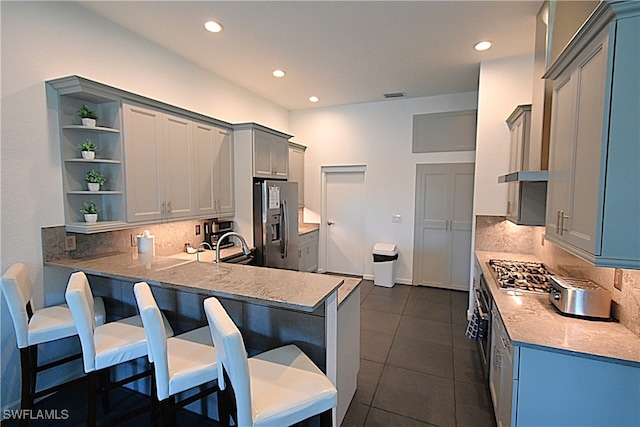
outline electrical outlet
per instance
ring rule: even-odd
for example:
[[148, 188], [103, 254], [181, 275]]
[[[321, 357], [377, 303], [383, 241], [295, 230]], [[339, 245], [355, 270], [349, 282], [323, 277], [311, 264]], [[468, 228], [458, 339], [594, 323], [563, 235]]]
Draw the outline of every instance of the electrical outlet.
[[131, 246], [132, 247], [136, 247], [137, 245], [137, 236], [133, 234], [130, 234]]
[[72, 251], [76, 250], [76, 239], [75, 235], [68, 235], [66, 236], [65, 237], [65, 251]]
[[622, 290], [622, 286], [623, 270], [621, 269], [615, 269], [614, 272], [614, 287], [619, 290], [621, 291]]
[[195, 234], [196, 236], [201, 234], [201, 227], [199, 224], [195, 226]]

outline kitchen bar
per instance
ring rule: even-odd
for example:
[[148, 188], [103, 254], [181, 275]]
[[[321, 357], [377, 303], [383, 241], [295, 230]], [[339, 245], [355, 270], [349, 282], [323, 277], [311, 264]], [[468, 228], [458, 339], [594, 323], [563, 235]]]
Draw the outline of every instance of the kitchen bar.
[[[356, 389], [357, 371], [349, 368], [359, 361], [359, 329], [352, 319], [359, 319], [359, 279], [223, 263], [199, 262], [181, 255], [173, 257], [146, 257], [136, 253], [118, 253], [82, 259], [62, 259], [48, 261], [45, 266], [46, 283], [65, 285], [65, 278], [73, 271], [82, 270], [88, 275], [94, 295], [103, 297], [107, 310], [107, 316], [116, 318], [136, 314], [132, 288], [134, 283], [145, 280], [151, 286], [158, 303], [177, 333], [189, 330], [206, 324], [202, 303], [206, 297], [215, 296], [221, 301], [243, 333], [249, 354], [255, 354], [280, 345], [295, 343], [337, 384], [339, 391], [338, 417], [343, 417]], [[60, 289], [46, 289], [53, 294], [64, 294]], [[339, 318], [350, 320], [340, 324]]]

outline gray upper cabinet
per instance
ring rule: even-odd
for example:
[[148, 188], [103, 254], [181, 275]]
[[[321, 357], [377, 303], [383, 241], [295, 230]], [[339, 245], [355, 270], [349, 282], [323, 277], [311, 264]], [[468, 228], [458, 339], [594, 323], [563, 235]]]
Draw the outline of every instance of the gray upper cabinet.
[[233, 150], [233, 135], [230, 130], [217, 126], [196, 122], [194, 126], [194, 133], [196, 165], [195, 173], [197, 194], [196, 199], [198, 214], [205, 214], [213, 216], [232, 216], [234, 211]]
[[127, 196], [127, 221], [132, 222], [183, 218], [193, 216], [195, 210], [192, 172], [193, 157], [192, 126], [189, 120], [137, 105], [124, 104], [125, 163]]
[[[76, 76], [70, 76], [46, 82], [57, 92], [65, 205], [65, 225], [68, 232], [91, 233], [123, 229], [135, 225], [173, 220], [205, 218], [215, 216], [231, 217], [234, 213], [233, 132], [230, 124], [196, 113]], [[90, 170], [99, 170], [107, 180], [99, 192], [89, 192], [84, 182], [84, 175]], [[82, 126], [76, 112], [83, 103], [97, 111], [99, 119], [96, 127]], [[100, 147], [95, 159], [87, 160], [80, 157], [79, 144], [87, 138]], [[80, 211], [87, 202], [94, 202], [99, 210], [98, 223], [84, 223]]]
[[553, 96], [546, 224], [546, 238], [574, 254], [600, 266], [640, 269], [640, 169], [637, 164], [640, 157], [640, 129], [637, 124], [640, 113], [640, 74], [637, 69], [640, 59], [640, 2], [627, 2], [619, 4], [601, 3], [592, 15], [549, 69], [545, 77], [553, 80]]
[[298, 183], [298, 207], [304, 207], [304, 159], [306, 147], [297, 143], [289, 142], [289, 181]]
[[[126, 227], [125, 216], [124, 183], [121, 105], [118, 98], [105, 91], [99, 84], [73, 76], [46, 82], [57, 92], [57, 97], [63, 189], [65, 226], [67, 231], [87, 234], [120, 229]], [[99, 191], [89, 191], [84, 180], [85, 175], [92, 170], [100, 171], [106, 181]], [[83, 126], [77, 112], [82, 104], [97, 112], [98, 118], [96, 127]], [[87, 139], [99, 147], [94, 159], [82, 159], [79, 145]], [[85, 222], [81, 211], [86, 203], [94, 203], [98, 210], [98, 221], [94, 223]]]
[[[507, 219], [516, 224], [523, 225], [541, 226], [545, 224], [546, 190], [547, 190], [546, 171], [544, 173], [544, 181], [540, 177], [541, 171], [536, 170], [540, 167], [539, 161], [532, 161], [531, 132], [531, 105], [519, 105], [507, 119], [506, 122], [510, 130], [510, 159], [509, 174], [519, 173], [518, 180], [508, 182]], [[535, 158], [539, 159], [539, 153]]]
[[289, 145], [287, 137], [272, 133], [259, 129], [254, 129], [253, 153], [254, 177], [258, 178], [277, 179], [287, 179], [289, 174]]

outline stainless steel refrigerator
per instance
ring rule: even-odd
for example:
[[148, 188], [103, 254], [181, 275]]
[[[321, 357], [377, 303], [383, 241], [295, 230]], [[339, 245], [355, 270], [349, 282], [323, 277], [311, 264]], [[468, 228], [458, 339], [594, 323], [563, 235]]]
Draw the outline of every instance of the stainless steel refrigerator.
[[298, 237], [298, 184], [294, 182], [267, 180], [258, 180], [254, 181], [253, 194], [254, 244], [256, 248], [256, 263], [261, 266], [293, 270], [299, 270]]

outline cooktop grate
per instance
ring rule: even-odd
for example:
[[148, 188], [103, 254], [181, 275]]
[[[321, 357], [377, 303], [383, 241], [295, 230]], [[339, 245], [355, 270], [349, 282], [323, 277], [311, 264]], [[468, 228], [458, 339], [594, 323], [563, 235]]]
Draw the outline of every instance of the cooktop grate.
[[548, 276], [552, 274], [544, 264], [536, 262], [515, 261], [507, 260], [493, 259], [489, 261], [489, 265], [500, 288], [507, 290], [514, 290], [538, 293], [549, 293], [551, 289]]

